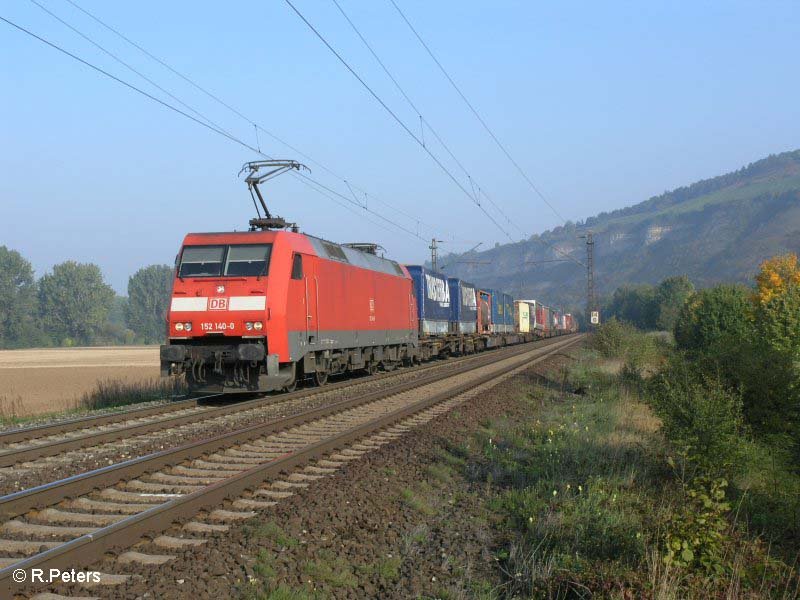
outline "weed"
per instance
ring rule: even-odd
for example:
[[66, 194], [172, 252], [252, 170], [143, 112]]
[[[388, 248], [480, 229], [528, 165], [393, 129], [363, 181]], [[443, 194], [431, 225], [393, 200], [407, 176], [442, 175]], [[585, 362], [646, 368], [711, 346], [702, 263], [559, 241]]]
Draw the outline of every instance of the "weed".
[[435, 508], [429, 503], [412, 490], [409, 488], [403, 488], [401, 495], [403, 502], [413, 509], [427, 516], [433, 516], [436, 512]]
[[130, 382], [114, 379], [116, 380], [101, 380], [97, 382], [95, 389], [84, 394], [81, 400], [81, 405], [91, 410], [98, 409], [171, 398], [186, 391], [177, 380], [165, 379], [154, 379]]
[[286, 534], [282, 528], [277, 523], [270, 521], [262, 522], [256, 525], [246, 525], [245, 530], [246, 534], [260, 539], [267, 539], [272, 541], [278, 546], [282, 548], [292, 548], [299, 545], [298, 540]]
[[411, 532], [403, 535], [402, 542], [403, 542], [402, 551], [403, 555], [410, 555], [419, 551], [419, 547], [423, 546], [428, 541], [430, 534], [427, 524], [421, 523], [423, 524], [416, 525]]
[[317, 600], [325, 597], [309, 590], [291, 588], [282, 584], [272, 588], [260, 590], [245, 589], [242, 595], [242, 600]]
[[262, 548], [259, 552], [253, 569], [257, 576], [263, 581], [268, 581], [274, 579], [276, 575], [276, 572], [272, 564], [272, 556], [266, 549]]
[[685, 500], [679, 511], [668, 519], [667, 526], [665, 563], [683, 567], [701, 567], [707, 571], [718, 575], [724, 573], [725, 567], [722, 557], [728, 523], [726, 516], [731, 507], [725, 500], [727, 483], [724, 479], [710, 480], [701, 478], [696, 480], [684, 492]]
[[358, 580], [353, 573], [351, 565], [341, 558], [329, 551], [321, 551], [319, 559], [307, 562], [303, 567], [303, 573], [314, 580], [320, 583], [325, 583], [335, 588], [353, 588], [358, 584]]
[[394, 581], [398, 579], [400, 574], [400, 567], [402, 563], [401, 559], [397, 557], [388, 557], [371, 564], [359, 566], [357, 570], [361, 573], [367, 575], [374, 575], [386, 581]]
[[453, 472], [451, 468], [444, 464], [438, 464], [437, 463], [426, 466], [426, 473], [433, 479], [441, 483], [446, 484], [450, 483], [452, 480]]

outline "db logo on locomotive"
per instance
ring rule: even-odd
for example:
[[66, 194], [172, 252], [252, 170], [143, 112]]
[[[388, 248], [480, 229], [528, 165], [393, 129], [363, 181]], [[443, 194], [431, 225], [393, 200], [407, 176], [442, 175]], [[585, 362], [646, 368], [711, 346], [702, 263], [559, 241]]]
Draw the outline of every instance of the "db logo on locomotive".
[[216, 311], [224, 310], [228, 310], [228, 298], [209, 298], [208, 303], [208, 310], [218, 310]]

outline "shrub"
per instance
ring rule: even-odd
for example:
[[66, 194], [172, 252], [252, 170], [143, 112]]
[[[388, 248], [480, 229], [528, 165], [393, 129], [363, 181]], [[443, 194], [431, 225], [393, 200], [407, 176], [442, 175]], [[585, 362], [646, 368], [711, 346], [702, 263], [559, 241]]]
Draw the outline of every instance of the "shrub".
[[654, 336], [643, 333], [630, 324], [612, 318], [597, 328], [592, 340], [593, 347], [605, 358], [619, 359], [623, 361], [625, 375], [629, 378], [638, 379], [644, 369], [657, 363], [661, 354], [658, 345], [658, 339]]
[[717, 379], [697, 374], [682, 355], [674, 356], [668, 366], [648, 383], [647, 398], [662, 421], [664, 434], [679, 451], [685, 452], [694, 465], [716, 472], [725, 471], [733, 462], [738, 451], [739, 434], [742, 430], [742, 403], [740, 394], [728, 389]]
[[728, 524], [726, 516], [731, 506], [724, 500], [727, 481], [723, 479], [711, 480], [699, 477], [685, 491], [685, 501], [678, 513], [671, 516], [667, 524], [665, 563], [688, 568], [701, 568], [710, 573], [719, 575], [724, 571], [723, 552]]
[[636, 335], [637, 331], [635, 327], [627, 323], [613, 317], [597, 328], [592, 338], [592, 346], [603, 356], [607, 358], [621, 358], [625, 355], [631, 339]]

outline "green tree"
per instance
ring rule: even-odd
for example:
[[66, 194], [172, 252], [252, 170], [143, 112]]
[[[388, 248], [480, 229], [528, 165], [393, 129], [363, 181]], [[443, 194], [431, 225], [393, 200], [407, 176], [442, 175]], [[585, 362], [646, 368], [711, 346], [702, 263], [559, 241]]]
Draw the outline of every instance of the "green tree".
[[72, 261], [68, 261], [55, 266], [52, 273], [44, 275], [40, 280], [38, 293], [41, 318], [46, 330], [62, 344], [83, 343], [91, 343], [98, 332], [105, 327], [115, 296], [113, 289], [104, 282], [99, 266], [92, 264], [83, 264]]
[[763, 435], [771, 437], [776, 444], [785, 447], [793, 446], [796, 459], [800, 464], [800, 286], [793, 284], [779, 294], [757, 302], [755, 310], [755, 352], [753, 358], [759, 366], [749, 379], [745, 400], [746, 413], [751, 424]]
[[641, 329], [646, 330], [654, 329], [657, 315], [657, 308], [654, 287], [647, 285], [626, 285], [618, 287], [614, 293], [606, 311], [607, 317], [615, 317], [620, 320], [631, 324]]
[[153, 343], [161, 341], [165, 334], [165, 322], [167, 307], [170, 299], [173, 276], [173, 269], [166, 265], [152, 265], [138, 270], [135, 274], [130, 277], [128, 285], [128, 300], [125, 306], [125, 320], [128, 327], [146, 343]]
[[676, 346], [685, 352], [692, 367], [697, 373], [709, 377], [717, 378], [724, 387], [742, 392], [745, 396], [745, 407], [747, 403], [748, 391], [754, 381], [761, 377], [759, 373], [763, 368], [761, 357], [756, 348], [757, 338], [752, 316], [751, 290], [741, 285], [722, 285], [697, 292], [686, 301], [679, 313], [674, 330]]
[[664, 279], [655, 290], [655, 301], [657, 314], [655, 324], [658, 329], [665, 331], [672, 331], [678, 318], [679, 313], [686, 301], [694, 292], [694, 286], [686, 276], [677, 276]]
[[48, 341], [38, 328], [36, 323], [37, 305], [36, 288], [33, 271], [30, 263], [16, 251], [10, 250], [5, 246], [0, 246], [0, 347], [16, 347], [30, 345], [44, 345]]
[[749, 289], [739, 285], [721, 285], [716, 287], [699, 291], [684, 304], [679, 312], [674, 329], [676, 343], [679, 348], [690, 352], [708, 354], [723, 349], [729, 345], [736, 345], [753, 338], [752, 313]]

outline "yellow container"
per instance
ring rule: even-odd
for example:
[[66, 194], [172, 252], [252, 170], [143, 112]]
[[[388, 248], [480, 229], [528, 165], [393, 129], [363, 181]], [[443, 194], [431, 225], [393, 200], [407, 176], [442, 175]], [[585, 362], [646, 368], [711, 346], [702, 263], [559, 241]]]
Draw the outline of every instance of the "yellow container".
[[514, 313], [515, 317], [515, 323], [516, 331], [520, 333], [530, 333], [531, 329], [530, 324], [530, 306], [528, 302], [522, 301], [514, 301], [515, 309]]

